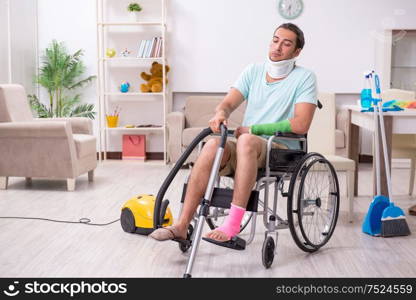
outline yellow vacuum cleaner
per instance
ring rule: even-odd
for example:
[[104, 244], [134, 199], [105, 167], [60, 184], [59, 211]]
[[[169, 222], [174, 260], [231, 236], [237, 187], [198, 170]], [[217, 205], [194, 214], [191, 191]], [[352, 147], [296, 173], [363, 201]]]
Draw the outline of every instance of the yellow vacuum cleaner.
[[[121, 210], [121, 215], [120, 219], [121, 225], [124, 231], [130, 233], [135, 233], [139, 234], [146, 235], [150, 234], [154, 229], [154, 221], [153, 223], [154, 215], [155, 202], [156, 198], [152, 195], [148, 194], [141, 194], [130, 199], [124, 204]], [[161, 214], [159, 215], [163, 216], [162, 226], [170, 226], [173, 222], [173, 217], [170, 208], [168, 207], [169, 201], [167, 200], [162, 201], [162, 206], [160, 210]]]
[[[191, 143], [185, 150], [179, 158], [163, 182], [156, 197], [150, 194], [141, 194], [128, 200], [122, 207], [120, 221], [122, 227], [125, 232], [147, 235], [154, 231], [155, 229], [168, 226], [173, 223], [172, 213], [168, 207], [169, 203], [169, 200], [163, 200], [165, 193], [176, 175], [196, 146], [206, 137], [212, 133], [211, 128], [205, 128]], [[181, 250], [184, 252], [191, 246], [190, 239], [192, 233], [188, 232], [187, 240], [180, 242]]]

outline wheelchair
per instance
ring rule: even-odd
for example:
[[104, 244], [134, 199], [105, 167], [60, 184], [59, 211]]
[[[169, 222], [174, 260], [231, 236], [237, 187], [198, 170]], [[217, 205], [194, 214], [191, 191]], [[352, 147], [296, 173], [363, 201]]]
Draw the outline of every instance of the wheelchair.
[[[335, 229], [338, 217], [340, 197], [338, 179], [334, 168], [328, 160], [320, 153], [307, 153], [307, 136], [277, 132], [267, 140], [267, 151], [265, 167], [258, 170], [257, 179], [255, 186], [250, 196], [246, 211], [240, 226], [240, 234], [251, 223], [249, 238], [245, 240], [238, 236], [233, 237], [227, 244], [217, 243], [227, 247], [238, 250], [244, 250], [246, 246], [252, 242], [255, 236], [257, 216], [262, 216], [265, 229], [262, 251], [262, 263], [265, 268], [270, 268], [275, 256], [279, 230], [289, 229], [295, 243], [300, 249], [306, 252], [316, 252], [329, 241]], [[221, 124], [221, 138], [212, 167], [207, 187], [198, 212], [189, 226], [186, 240], [177, 240], [181, 252], [191, 251], [183, 278], [190, 278], [199, 245], [202, 238], [202, 232], [205, 222], [213, 230], [221, 223], [231, 205], [233, 191], [232, 187], [233, 178], [229, 176], [219, 176], [220, 164], [227, 138], [230, 133], [225, 126]], [[162, 227], [164, 214], [170, 201], [163, 200], [164, 194], [178, 171], [196, 146], [206, 137], [212, 134], [211, 128], [206, 128], [196, 137], [181, 156], [165, 180], [156, 198], [153, 220], [156, 228]], [[273, 142], [277, 139], [282, 139], [298, 141], [301, 146], [299, 150], [273, 148]], [[282, 218], [277, 214], [278, 198], [279, 191], [283, 198], [287, 198], [287, 219]], [[187, 182], [184, 183], [181, 203], [181, 208], [186, 194]], [[269, 204], [270, 188], [274, 189], [273, 201]], [[289, 184], [286, 191], [285, 182]]]

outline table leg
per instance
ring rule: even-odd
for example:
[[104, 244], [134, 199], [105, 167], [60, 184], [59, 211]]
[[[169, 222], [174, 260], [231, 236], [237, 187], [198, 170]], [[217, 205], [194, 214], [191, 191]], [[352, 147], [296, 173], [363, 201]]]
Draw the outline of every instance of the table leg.
[[347, 157], [355, 161], [355, 165], [354, 188], [354, 196], [358, 196], [358, 179], [359, 147], [359, 127], [356, 125], [351, 123], [351, 115], [352, 111], [350, 109], [349, 111], [349, 118], [348, 122], [349, 126], [349, 133], [347, 137]]

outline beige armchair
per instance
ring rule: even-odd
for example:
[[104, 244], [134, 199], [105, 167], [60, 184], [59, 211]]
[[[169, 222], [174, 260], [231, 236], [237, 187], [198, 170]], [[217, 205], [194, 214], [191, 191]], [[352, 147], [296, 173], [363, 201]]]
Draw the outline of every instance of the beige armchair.
[[[173, 163], [177, 161], [183, 151], [202, 130], [208, 126], [208, 122], [213, 116], [215, 112], [215, 107], [225, 98], [221, 96], [189, 96], [185, 101], [185, 106], [183, 112], [173, 112], [167, 115], [167, 126], [168, 138], [167, 149], [169, 161]], [[228, 121], [228, 126], [230, 129], [234, 129], [242, 124], [245, 108], [245, 103], [242, 103], [231, 115]], [[197, 155], [197, 148], [188, 158], [187, 163], [195, 162]]]
[[337, 172], [345, 172], [345, 179], [346, 194], [349, 203], [348, 210], [349, 208], [348, 218], [349, 222], [353, 222], [354, 218], [354, 181], [355, 170], [356, 166], [354, 161], [348, 158], [338, 155], [336, 150], [337, 140], [337, 132], [336, 128], [337, 118], [341, 117], [336, 112], [335, 94], [331, 93], [318, 93], [318, 99], [323, 105], [322, 109], [316, 109], [314, 117], [311, 126], [308, 132], [308, 152], [317, 152], [325, 156], [326, 159], [331, 162]]
[[349, 130], [349, 115], [348, 110], [344, 109], [339, 109], [336, 113], [336, 118], [335, 139], [336, 153], [337, 155], [346, 157], [347, 155], [347, 142]]
[[29, 183], [33, 177], [61, 179], [67, 179], [67, 189], [72, 192], [75, 188], [75, 178], [87, 172], [89, 181], [93, 181], [94, 171], [97, 165], [96, 152], [96, 139], [92, 134], [92, 121], [86, 118], [69, 118], [33, 119], [24, 88], [15, 84], [0, 85], [0, 189], [7, 189], [9, 177], [25, 177]]

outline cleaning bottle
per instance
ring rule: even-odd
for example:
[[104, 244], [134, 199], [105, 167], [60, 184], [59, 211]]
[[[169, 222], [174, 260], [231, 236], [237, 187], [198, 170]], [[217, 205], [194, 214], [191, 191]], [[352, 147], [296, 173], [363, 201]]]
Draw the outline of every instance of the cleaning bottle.
[[371, 83], [370, 78], [371, 74], [366, 74], [365, 77], [364, 88], [362, 89], [360, 98], [361, 102], [361, 107], [363, 108], [367, 108], [371, 107], [372, 103]]

